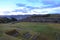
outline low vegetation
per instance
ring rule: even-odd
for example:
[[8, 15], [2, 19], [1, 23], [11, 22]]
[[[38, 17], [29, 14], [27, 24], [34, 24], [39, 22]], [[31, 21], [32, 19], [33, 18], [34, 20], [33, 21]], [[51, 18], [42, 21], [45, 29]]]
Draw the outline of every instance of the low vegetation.
[[[0, 39], [2, 39], [2, 40], [44, 40], [45, 39], [45, 40], [56, 40], [56, 35], [57, 33], [60, 33], [60, 24], [57, 24], [57, 23], [40, 23], [40, 22], [19, 22], [19, 23], [14, 23], [13, 25], [12, 23], [0, 24]], [[13, 30], [17, 30], [15, 31], [14, 35], [9, 35], [9, 34], [6, 34], [7, 31], [8, 33], [11, 32], [13, 34], [11, 31], [13, 31]], [[17, 34], [16, 34], [16, 31], [17, 31]], [[16, 36], [14, 36], [16, 34]], [[27, 37], [26, 35], [28, 35]], [[17, 35], [18, 34], [18, 35]], [[38, 36], [39, 35], [39, 36]]]
[[5, 17], [1, 17], [0, 19], [0, 23], [7, 23], [17, 21], [17, 19], [13, 17], [9, 18]]
[[[60, 17], [59, 19], [60, 15], [52, 15], [48, 14], [46, 15], [32, 15], [28, 17], [25, 19], [23, 19], [19, 21], [15, 18], [13, 17], [10, 18], [6, 17], [1, 17], [0, 20], [0, 40], [60, 40]], [[55, 21], [55, 19], [56, 19], [56, 20]], [[29, 22], [29, 20], [30, 20], [30, 21]], [[45, 21], [46, 20], [48, 21]], [[23, 22], [22, 23], [22, 21], [23, 21]], [[37, 21], [37, 22], [36, 23], [36, 21]], [[40, 22], [39, 23], [39, 21], [40, 21]]]

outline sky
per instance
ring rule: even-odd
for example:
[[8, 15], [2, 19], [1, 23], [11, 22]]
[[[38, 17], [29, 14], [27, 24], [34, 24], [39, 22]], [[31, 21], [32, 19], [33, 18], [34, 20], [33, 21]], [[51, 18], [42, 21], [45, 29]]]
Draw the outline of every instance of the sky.
[[30, 15], [34, 14], [39, 15], [39, 14], [43, 15], [46, 14], [60, 14], [60, 0], [0, 0], [0, 15]]

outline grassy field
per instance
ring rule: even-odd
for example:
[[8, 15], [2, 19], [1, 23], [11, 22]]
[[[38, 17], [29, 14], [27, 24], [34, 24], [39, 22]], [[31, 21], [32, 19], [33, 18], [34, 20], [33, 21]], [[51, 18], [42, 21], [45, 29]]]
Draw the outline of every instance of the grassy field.
[[[60, 24], [54, 23], [45, 23], [33, 22], [21, 22], [17, 23], [13, 23], [15, 24], [10, 23], [4, 24], [0, 24], [0, 30], [1, 34], [0, 32], [0, 38], [4, 40], [21, 40], [23, 40], [16, 37], [13, 37], [5, 34], [5, 30], [6, 31], [14, 29], [18, 29], [22, 30], [22, 32], [28, 31], [32, 33], [35, 32], [40, 33], [42, 35], [46, 35], [48, 38], [48, 40], [56, 40], [56, 34], [54, 33], [58, 32], [56, 33], [60, 32]], [[8, 39], [7, 38], [8, 36]]]

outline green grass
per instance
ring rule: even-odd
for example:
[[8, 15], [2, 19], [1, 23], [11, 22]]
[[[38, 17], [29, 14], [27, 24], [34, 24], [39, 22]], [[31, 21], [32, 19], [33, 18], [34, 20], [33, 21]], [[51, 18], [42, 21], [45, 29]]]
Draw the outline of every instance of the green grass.
[[[0, 31], [4, 32], [3, 33], [7, 30], [15, 29], [18, 28], [23, 29], [22, 32], [28, 31], [38, 32], [42, 34], [44, 34], [48, 36], [50, 40], [55, 40], [55, 34], [53, 33], [58, 32], [60, 32], [60, 24], [54, 23], [45, 23], [33, 22], [22, 22], [13, 24], [9, 23], [5, 24], [0, 24]], [[7, 37], [8, 36], [5, 37], [6, 39]], [[4, 37], [4, 35], [2, 36]], [[13, 40], [12, 38], [11, 40]], [[23, 30], [24, 30], [25, 31], [23, 31]], [[2, 34], [1, 33], [1, 35], [2, 35]]]

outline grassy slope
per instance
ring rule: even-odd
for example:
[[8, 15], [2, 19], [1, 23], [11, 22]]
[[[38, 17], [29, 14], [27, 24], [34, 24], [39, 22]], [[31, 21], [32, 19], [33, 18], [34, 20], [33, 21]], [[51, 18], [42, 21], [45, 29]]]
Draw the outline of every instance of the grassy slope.
[[[21, 23], [10, 24], [12, 23], [6, 24], [0, 24], [0, 30], [2, 33], [6, 31], [7, 30], [16, 29], [17, 28], [21, 28], [25, 30], [31, 30], [36, 32], [40, 32], [42, 35], [42, 33], [46, 35], [47, 35], [50, 40], [55, 40], [55, 34], [53, 33], [58, 32], [60, 32], [60, 24], [48, 23], [43, 23], [35, 22], [37, 23], [33, 22], [19, 22]], [[9, 36], [3, 35], [3, 37], [7, 38]], [[13, 40], [15, 38], [9, 38], [7, 39]], [[0, 34], [1, 34], [1, 33], [0, 32]]]

